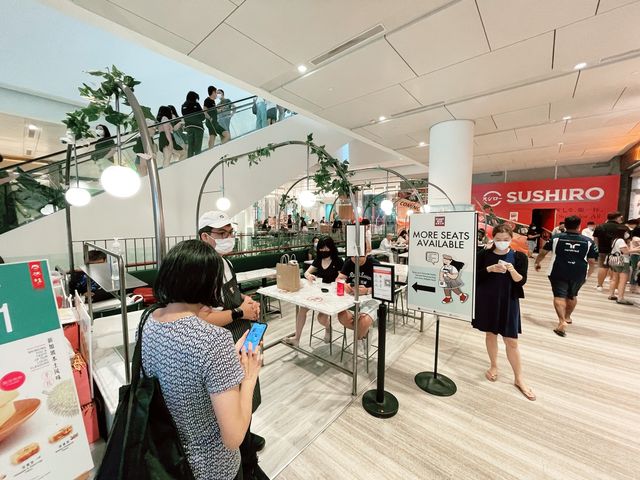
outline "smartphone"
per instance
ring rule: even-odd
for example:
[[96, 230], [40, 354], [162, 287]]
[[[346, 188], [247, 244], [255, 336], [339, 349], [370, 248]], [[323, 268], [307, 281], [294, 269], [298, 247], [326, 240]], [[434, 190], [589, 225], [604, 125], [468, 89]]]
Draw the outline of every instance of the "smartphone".
[[253, 346], [254, 351], [262, 340], [266, 331], [267, 327], [267, 323], [254, 322], [251, 328], [243, 345], [242, 349], [248, 351], [249, 351], [249, 344], [250, 342]]

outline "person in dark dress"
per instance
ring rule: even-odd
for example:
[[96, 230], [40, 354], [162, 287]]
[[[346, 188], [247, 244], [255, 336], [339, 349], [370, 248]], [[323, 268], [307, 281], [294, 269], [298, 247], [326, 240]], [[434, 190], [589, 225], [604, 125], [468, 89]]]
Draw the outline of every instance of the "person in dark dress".
[[523, 380], [520, 354], [518, 346], [518, 334], [522, 333], [519, 299], [524, 297], [523, 287], [527, 279], [528, 260], [526, 255], [511, 249], [510, 244], [513, 238], [513, 231], [510, 226], [503, 224], [493, 228], [493, 248], [478, 252], [476, 270], [476, 290], [475, 317], [472, 322], [473, 327], [486, 333], [486, 346], [490, 361], [490, 367], [484, 374], [489, 381], [496, 382], [498, 375], [497, 357], [498, 353], [497, 335], [502, 335], [506, 348], [507, 357], [514, 373], [514, 384], [526, 398], [533, 401], [537, 397]]
[[[330, 284], [335, 281], [343, 266], [343, 260], [339, 257], [336, 245], [331, 237], [324, 237], [317, 242], [317, 253], [313, 263], [306, 271], [304, 276], [310, 283], [314, 283], [317, 279], [321, 279], [323, 284]], [[294, 335], [285, 339], [285, 342], [298, 347], [299, 342], [306, 320], [309, 309], [300, 306], [296, 320], [296, 331]], [[318, 322], [325, 327], [325, 334], [324, 339], [325, 343], [331, 342], [330, 317], [322, 313], [318, 313]]]
[[[223, 256], [224, 270], [224, 283], [221, 289], [223, 307], [216, 309], [205, 307], [201, 310], [198, 316], [207, 322], [230, 330], [235, 342], [243, 336], [245, 332], [251, 328], [251, 321], [258, 320], [261, 306], [250, 297], [241, 293], [232, 264], [225, 256], [232, 252], [235, 245], [235, 236], [234, 227], [229, 216], [221, 211], [211, 211], [203, 214], [198, 221], [200, 240], [212, 245], [218, 254]], [[264, 449], [266, 439], [251, 432], [249, 427], [240, 448], [243, 475], [245, 480], [268, 480], [267, 476], [258, 465], [257, 451]], [[253, 413], [257, 410], [261, 402], [259, 379], [253, 393]]]

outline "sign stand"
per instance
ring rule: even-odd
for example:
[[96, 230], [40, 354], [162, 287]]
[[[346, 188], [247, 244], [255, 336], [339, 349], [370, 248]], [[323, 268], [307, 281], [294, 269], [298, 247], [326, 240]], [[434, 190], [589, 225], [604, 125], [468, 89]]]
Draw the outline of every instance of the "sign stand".
[[386, 334], [386, 326], [387, 306], [385, 302], [382, 302], [378, 309], [378, 350], [377, 373], [377, 388], [364, 393], [362, 400], [363, 407], [370, 415], [380, 418], [389, 418], [395, 415], [399, 409], [399, 403], [396, 397], [392, 394], [384, 390]]
[[378, 308], [378, 348], [377, 371], [377, 390], [370, 390], [364, 393], [362, 400], [363, 407], [370, 415], [380, 418], [390, 418], [398, 412], [399, 403], [396, 397], [384, 389], [386, 348], [386, 334], [387, 302], [393, 303], [395, 292], [395, 270], [393, 265], [373, 265], [372, 297], [381, 302]]
[[424, 372], [418, 373], [415, 377], [415, 382], [419, 388], [431, 394], [438, 396], [450, 396], [456, 393], [457, 388], [454, 382], [446, 376], [438, 373], [438, 359], [439, 341], [440, 315], [436, 315], [436, 329], [435, 344], [434, 367], [433, 372]]

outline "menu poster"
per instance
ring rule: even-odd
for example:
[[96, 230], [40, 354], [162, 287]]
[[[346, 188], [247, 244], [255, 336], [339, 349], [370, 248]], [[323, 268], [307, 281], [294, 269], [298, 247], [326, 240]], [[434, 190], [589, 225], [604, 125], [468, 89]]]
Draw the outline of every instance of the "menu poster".
[[92, 469], [93, 465], [73, 378], [65, 339], [59, 321], [47, 261], [28, 262], [0, 265], [0, 380], [0, 480], [73, 479]]

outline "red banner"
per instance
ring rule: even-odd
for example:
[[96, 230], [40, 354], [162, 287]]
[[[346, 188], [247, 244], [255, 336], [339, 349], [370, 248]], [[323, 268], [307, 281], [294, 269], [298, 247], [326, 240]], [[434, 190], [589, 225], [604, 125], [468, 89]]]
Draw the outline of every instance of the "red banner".
[[541, 210], [540, 214], [543, 219], [543, 227], [549, 229], [567, 216], [574, 215], [581, 217], [583, 226], [589, 221], [600, 223], [605, 222], [607, 213], [618, 209], [619, 186], [619, 175], [554, 179], [549, 180], [472, 185], [472, 197], [478, 211], [491, 212], [500, 217], [524, 224], [531, 223], [534, 210]]

